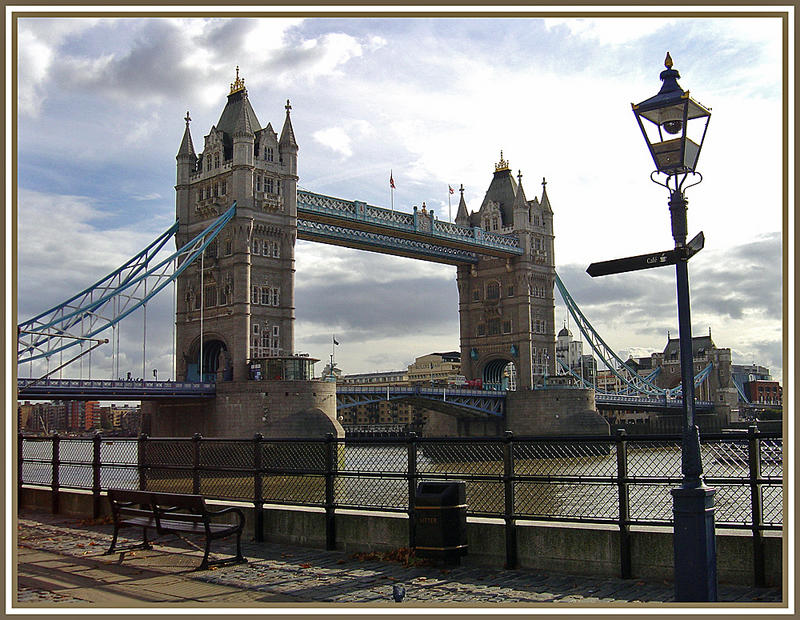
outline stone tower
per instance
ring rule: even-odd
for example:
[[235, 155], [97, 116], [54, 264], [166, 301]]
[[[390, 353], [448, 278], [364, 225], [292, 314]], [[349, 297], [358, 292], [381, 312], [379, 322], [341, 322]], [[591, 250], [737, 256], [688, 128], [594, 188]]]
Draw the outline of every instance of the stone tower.
[[269, 123], [262, 128], [249, 101], [244, 82], [237, 67], [235, 80], [231, 85], [226, 104], [217, 123], [205, 137], [202, 152], [195, 153], [189, 126], [190, 117], [187, 111], [185, 132], [177, 156], [176, 212], [180, 227], [175, 241], [180, 248], [236, 202], [236, 214], [207, 249], [202, 260], [198, 259], [178, 278], [176, 321], [178, 363], [177, 378], [188, 380], [209, 379], [242, 381], [247, 378], [249, 358], [292, 355], [294, 342], [294, 251], [296, 236], [296, 195], [298, 147], [290, 119], [291, 106], [287, 100], [284, 124], [279, 138]]
[[481, 379], [485, 386], [525, 390], [543, 382], [544, 375], [555, 375], [555, 329], [553, 288], [555, 280], [553, 217], [544, 179], [541, 199], [527, 200], [522, 185], [521, 172], [515, 180], [501, 152], [492, 180], [478, 212], [468, 212], [462, 190], [455, 223], [467, 226], [479, 226], [490, 232], [517, 235], [524, 254], [512, 259], [481, 256], [477, 265], [457, 267], [459, 299], [462, 371], [468, 379]]

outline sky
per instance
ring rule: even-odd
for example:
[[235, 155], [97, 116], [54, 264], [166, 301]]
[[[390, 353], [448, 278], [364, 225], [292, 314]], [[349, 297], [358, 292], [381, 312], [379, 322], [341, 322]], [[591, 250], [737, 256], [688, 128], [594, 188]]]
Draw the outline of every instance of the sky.
[[[24, 18], [19, 20], [17, 149], [18, 317], [20, 321], [56, 304], [111, 271], [166, 229], [175, 220], [175, 161], [188, 109], [196, 148], [219, 118], [238, 65], [260, 124], [281, 128], [286, 100], [291, 99], [293, 128], [299, 145], [299, 188], [388, 207], [390, 169], [395, 180], [394, 209], [409, 212], [424, 201], [443, 220], [455, 215], [458, 193], [449, 207], [447, 188], [463, 185], [469, 210], [478, 210], [502, 151], [515, 174], [521, 170], [527, 197], [541, 196], [543, 177], [554, 214], [556, 269], [579, 307], [610, 347], [623, 357], [660, 351], [678, 333], [674, 270], [666, 268], [592, 279], [584, 272], [589, 263], [672, 248], [666, 190], [649, 181], [653, 165], [629, 105], [655, 95], [667, 50], [681, 75], [680, 85], [713, 111], [699, 165], [704, 182], [688, 190], [689, 237], [703, 230], [707, 244], [690, 262], [693, 334], [711, 334], [716, 346], [731, 348], [734, 363], [763, 365], [782, 380], [782, 243], [794, 244], [782, 232], [782, 76], [781, 23], [775, 18], [657, 16], [636, 18], [537, 17], [351, 18], [143, 17], [133, 13], [126, 18]], [[454, 267], [302, 241], [296, 244], [296, 350], [327, 361], [336, 334], [336, 363], [346, 374], [400, 369], [427, 352], [459, 350], [458, 300]], [[130, 316], [121, 332], [121, 373], [171, 375], [172, 298], [167, 294], [148, 305], [146, 347], [143, 353], [141, 317]], [[110, 351], [93, 354], [93, 378], [111, 376]], [[565, 306], [556, 293], [556, 330], [567, 320]]]

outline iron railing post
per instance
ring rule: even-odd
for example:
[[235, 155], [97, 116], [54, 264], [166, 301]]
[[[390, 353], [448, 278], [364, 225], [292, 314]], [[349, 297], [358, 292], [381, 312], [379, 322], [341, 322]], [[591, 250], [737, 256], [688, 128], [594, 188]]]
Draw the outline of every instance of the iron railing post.
[[148, 437], [147, 433], [141, 433], [138, 438], [137, 443], [137, 466], [139, 477], [139, 490], [147, 490], [147, 474], [146, 476], [147, 464], [146, 454], [147, 446], [146, 444]]
[[333, 433], [327, 433], [325, 440], [325, 521], [326, 543], [326, 550], [335, 550], [336, 544], [334, 490], [334, 475], [335, 457], [339, 442], [335, 440]]
[[92, 478], [93, 512], [93, 519], [99, 518], [101, 509], [100, 505], [101, 495], [100, 497], [101, 485], [101, 464], [100, 460], [102, 435], [98, 430], [93, 436]]
[[58, 432], [54, 432], [52, 438], [52, 466], [51, 489], [51, 513], [55, 514], [59, 514], [59, 469], [60, 463], [59, 448], [60, 440]]
[[253, 442], [254, 450], [253, 456], [254, 478], [253, 498], [255, 518], [255, 522], [254, 526], [255, 530], [254, 535], [257, 542], [264, 542], [263, 525], [264, 516], [263, 511], [263, 486], [262, 463], [262, 447], [263, 435], [260, 433], [255, 433]]
[[510, 569], [517, 568], [517, 541], [516, 522], [514, 518], [514, 508], [515, 504], [514, 491], [514, 483], [513, 432], [506, 429], [503, 440], [504, 468], [503, 478], [504, 486], [504, 508], [506, 564], [505, 568]]
[[192, 493], [196, 495], [200, 495], [200, 446], [202, 439], [202, 435], [199, 433], [195, 433], [192, 438], [193, 446], [192, 480]]
[[416, 491], [417, 469], [417, 437], [415, 432], [412, 431], [408, 433], [407, 453], [407, 470], [408, 492], [408, 523], [409, 547], [412, 551], [416, 546]]
[[18, 495], [18, 505], [22, 504], [21, 498], [23, 485], [23, 461], [24, 439], [23, 432], [18, 432], [17, 451], [17, 473]]
[[760, 486], [761, 472], [760, 446], [761, 442], [757, 426], [753, 425], [748, 428], [748, 441], [749, 478], [751, 501], [751, 511], [753, 546], [753, 556], [754, 582], [757, 587], [763, 587], [765, 583], [765, 559], [763, 533], [763, 505]]
[[630, 528], [630, 513], [628, 475], [627, 443], [625, 439], [627, 434], [625, 428], [619, 428], [615, 437], [616, 445], [617, 467], [618, 507], [618, 525], [620, 534], [619, 543], [621, 578], [628, 579], [632, 577], [631, 551]]

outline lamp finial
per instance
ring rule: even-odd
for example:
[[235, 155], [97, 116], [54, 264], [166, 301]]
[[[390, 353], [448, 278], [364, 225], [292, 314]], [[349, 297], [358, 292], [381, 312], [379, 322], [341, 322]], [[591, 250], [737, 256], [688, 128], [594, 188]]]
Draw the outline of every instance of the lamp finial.
[[669, 52], [667, 52], [664, 64], [667, 69], [671, 69], [673, 66], [673, 61]]

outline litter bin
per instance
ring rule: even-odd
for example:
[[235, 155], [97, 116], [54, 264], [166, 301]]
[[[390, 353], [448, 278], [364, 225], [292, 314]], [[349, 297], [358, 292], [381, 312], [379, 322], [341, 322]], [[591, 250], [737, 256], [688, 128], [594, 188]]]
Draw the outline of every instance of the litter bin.
[[467, 553], [466, 513], [467, 508], [464, 482], [446, 482], [422, 481], [417, 487], [415, 498], [416, 543], [415, 548], [417, 557], [441, 560], [458, 564], [461, 556]]

